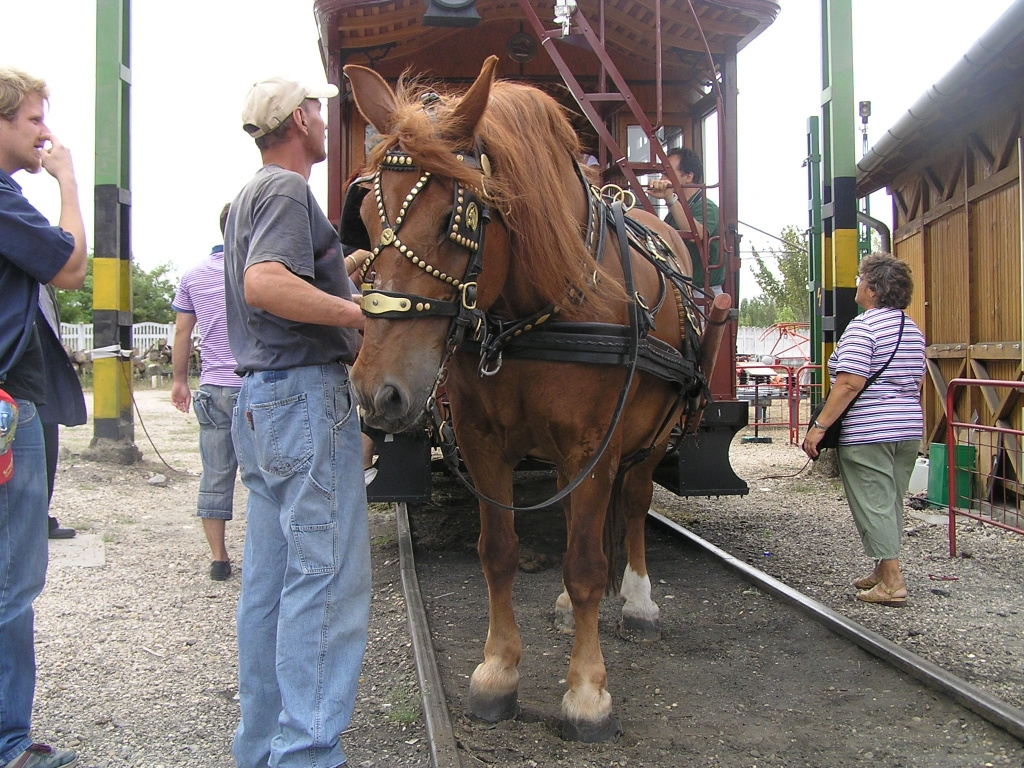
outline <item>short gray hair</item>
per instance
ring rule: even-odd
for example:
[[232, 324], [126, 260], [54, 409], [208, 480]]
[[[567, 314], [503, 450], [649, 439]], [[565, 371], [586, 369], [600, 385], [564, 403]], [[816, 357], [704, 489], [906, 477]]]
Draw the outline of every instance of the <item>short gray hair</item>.
[[875, 292], [877, 305], [881, 307], [903, 309], [909, 305], [913, 292], [913, 281], [911, 269], [908, 264], [888, 254], [873, 253], [862, 260], [859, 269], [859, 275], [869, 288]]

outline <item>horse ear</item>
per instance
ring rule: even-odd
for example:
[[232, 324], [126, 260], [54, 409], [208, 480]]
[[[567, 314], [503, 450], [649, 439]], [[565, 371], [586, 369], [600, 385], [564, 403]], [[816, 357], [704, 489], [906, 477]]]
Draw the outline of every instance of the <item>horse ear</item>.
[[343, 67], [345, 75], [349, 78], [357, 107], [360, 112], [381, 135], [390, 133], [396, 103], [394, 93], [386, 81], [376, 72], [366, 67], [350, 64]]
[[465, 94], [449, 118], [451, 129], [455, 135], [448, 137], [456, 141], [467, 141], [471, 138], [482, 115], [486, 108], [498, 58], [494, 55], [490, 55], [485, 61], [475, 82]]

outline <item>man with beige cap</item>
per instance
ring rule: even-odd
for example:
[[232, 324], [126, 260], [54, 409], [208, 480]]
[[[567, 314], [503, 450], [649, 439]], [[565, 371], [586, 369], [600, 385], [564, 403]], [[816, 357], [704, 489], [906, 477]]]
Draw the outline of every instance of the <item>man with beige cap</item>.
[[249, 491], [241, 589], [237, 612], [241, 717], [232, 749], [239, 768], [329, 768], [346, 764], [339, 737], [351, 718], [366, 639], [370, 597], [370, 555], [359, 421], [347, 369], [355, 359], [363, 316], [344, 266], [345, 251], [307, 183], [313, 165], [325, 159], [325, 127], [319, 99], [338, 96], [335, 85], [310, 86], [279, 77], [254, 84], [241, 112], [243, 125], [261, 151], [263, 166], [230, 205], [225, 231], [225, 277], [228, 339], [243, 380], [231, 426], [242, 479]]

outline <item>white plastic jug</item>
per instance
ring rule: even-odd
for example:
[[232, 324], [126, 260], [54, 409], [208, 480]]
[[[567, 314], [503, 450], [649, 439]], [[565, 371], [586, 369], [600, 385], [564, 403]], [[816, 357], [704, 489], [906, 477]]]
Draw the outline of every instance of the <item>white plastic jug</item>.
[[928, 486], [929, 460], [925, 457], [918, 457], [909, 482], [908, 493], [915, 495], [926, 491]]

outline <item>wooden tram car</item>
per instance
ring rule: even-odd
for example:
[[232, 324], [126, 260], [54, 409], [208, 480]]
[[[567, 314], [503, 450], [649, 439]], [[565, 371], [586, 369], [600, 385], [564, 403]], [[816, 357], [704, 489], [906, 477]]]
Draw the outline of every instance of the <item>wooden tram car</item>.
[[[406, 72], [462, 89], [472, 83], [487, 55], [499, 54], [498, 78], [527, 81], [554, 96], [568, 111], [603, 181], [633, 192], [637, 204], [656, 212], [641, 185], [647, 174], [661, 172], [664, 156], [661, 148], [690, 147], [704, 158], [706, 192], [719, 206], [719, 259], [709, 265], [710, 239], [683, 235], [695, 244], [705, 266], [704, 275], [722, 264], [727, 268], [724, 289], [738, 308], [740, 294], [737, 222], [737, 53], [772, 22], [780, 9], [776, 0], [581, 0], [579, 5], [565, 0], [315, 0], [314, 11], [319, 28], [321, 53], [329, 80], [339, 86], [342, 96], [328, 106], [328, 216], [339, 225], [347, 177], [362, 166], [374, 134], [356, 107], [341, 68], [347, 64], [368, 66], [393, 83]], [[728, 453], [734, 434], [748, 423], [747, 403], [736, 399], [735, 369], [736, 327], [734, 311], [710, 385], [713, 398], [697, 432], [681, 439], [680, 449], [669, 453], [656, 475], [657, 482], [681, 495], [745, 494], [748, 486], [730, 469]], [[387, 437], [378, 446], [384, 457], [378, 479], [369, 487], [370, 500], [419, 501], [429, 494], [429, 441], [425, 435]]]

